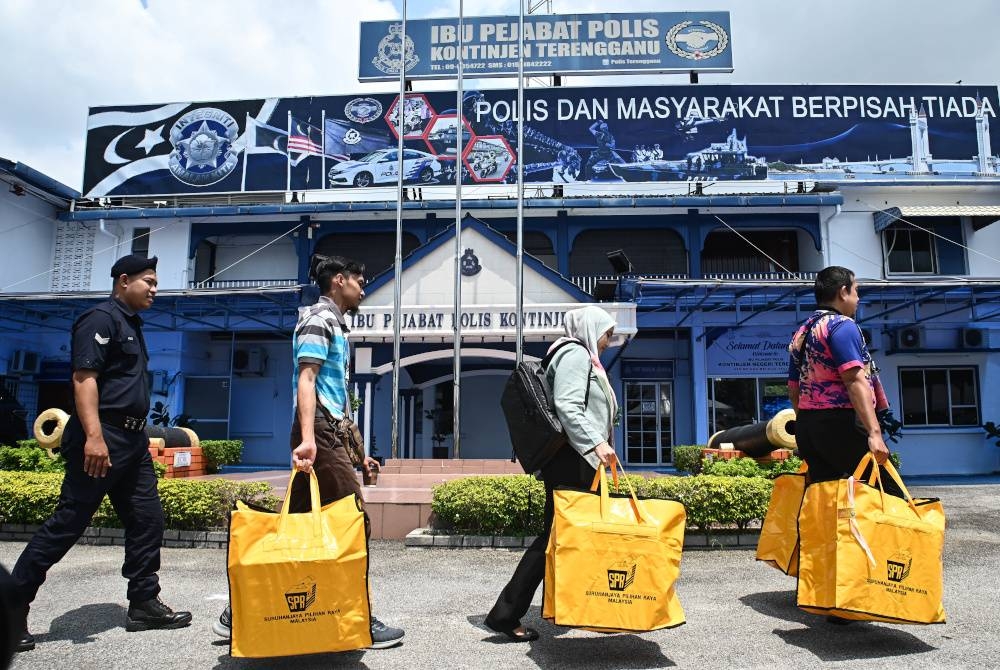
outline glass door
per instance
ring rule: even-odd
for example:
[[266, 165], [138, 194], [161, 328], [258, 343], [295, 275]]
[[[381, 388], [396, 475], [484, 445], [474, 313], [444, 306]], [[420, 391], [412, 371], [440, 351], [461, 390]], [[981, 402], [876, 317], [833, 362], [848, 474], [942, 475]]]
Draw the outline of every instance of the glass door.
[[624, 413], [625, 457], [628, 464], [655, 465], [672, 465], [672, 382], [625, 382], [625, 409]]

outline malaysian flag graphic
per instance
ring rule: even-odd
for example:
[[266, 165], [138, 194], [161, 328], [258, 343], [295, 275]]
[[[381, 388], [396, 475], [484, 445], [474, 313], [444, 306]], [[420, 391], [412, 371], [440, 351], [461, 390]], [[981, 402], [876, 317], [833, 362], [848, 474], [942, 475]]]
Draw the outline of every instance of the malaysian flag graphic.
[[287, 147], [289, 152], [305, 154], [323, 155], [323, 135], [321, 129], [306, 122], [298, 120], [292, 117]]

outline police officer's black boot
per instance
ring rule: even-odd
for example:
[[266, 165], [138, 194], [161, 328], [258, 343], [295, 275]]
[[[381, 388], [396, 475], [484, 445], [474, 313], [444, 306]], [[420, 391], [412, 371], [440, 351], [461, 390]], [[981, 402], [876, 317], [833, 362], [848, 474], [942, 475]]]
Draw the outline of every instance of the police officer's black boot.
[[128, 612], [126, 630], [130, 632], [134, 632], [155, 629], [173, 629], [185, 627], [190, 624], [192, 617], [191, 612], [175, 612], [157, 597], [144, 601], [131, 601]]
[[35, 641], [33, 636], [28, 632], [27, 619], [29, 609], [27, 606], [21, 607], [15, 606], [15, 614], [13, 618], [13, 622], [15, 629], [15, 638], [16, 642], [15, 649], [16, 652], [25, 652], [35, 649]]

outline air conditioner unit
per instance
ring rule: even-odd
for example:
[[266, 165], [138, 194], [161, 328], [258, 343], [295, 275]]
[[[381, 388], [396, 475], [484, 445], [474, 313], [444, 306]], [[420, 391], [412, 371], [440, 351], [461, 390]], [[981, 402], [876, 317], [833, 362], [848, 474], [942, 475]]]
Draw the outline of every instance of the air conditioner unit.
[[895, 334], [895, 340], [896, 348], [900, 350], [920, 349], [924, 347], [924, 332], [922, 327], [918, 326], [907, 326], [897, 330]]
[[870, 328], [861, 328], [861, 332], [865, 343], [869, 351], [875, 351], [881, 348], [881, 331], [875, 331]]
[[12, 374], [39, 374], [41, 362], [41, 357], [40, 353], [23, 350], [13, 350], [8, 367], [8, 372]]
[[977, 328], [962, 328], [960, 332], [960, 347], [964, 349], [979, 349], [987, 346], [987, 333], [985, 329]]
[[247, 347], [234, 350], [233, 359], [233, 371], [235, 374], [248, 375], [258, 375], [263, 374], [266, 369], [267, 361], [267, 354], [265, 349], [261, 347]]

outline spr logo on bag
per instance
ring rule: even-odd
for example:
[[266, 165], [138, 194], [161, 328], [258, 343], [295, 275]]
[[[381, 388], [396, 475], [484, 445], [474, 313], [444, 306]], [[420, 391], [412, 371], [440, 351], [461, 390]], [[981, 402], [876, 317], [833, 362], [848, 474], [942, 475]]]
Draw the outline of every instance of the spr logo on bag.
[[624, 591], [633, 583], [637, 566], [636, 564], [632, 564], [630, 569], [627, 569], [627, 563], [623, 562], [621, 564], [617, 564], [614, 569], [607, 569], [609, 589], [613, 591]]
[[314, 604], [316, 597], [316, 584], [312, 579], [308, 577], [301, 582], [290, 588], [285, 594], [286, 602], [290, 613], [303, 612], [307, 610]]
[[890, 581], [897, 582], [901, 582], [906, 579], [910, 572], [912, 561], [911, 555], [906, 550], [902, 550], [887, 559], [887, 577]]

